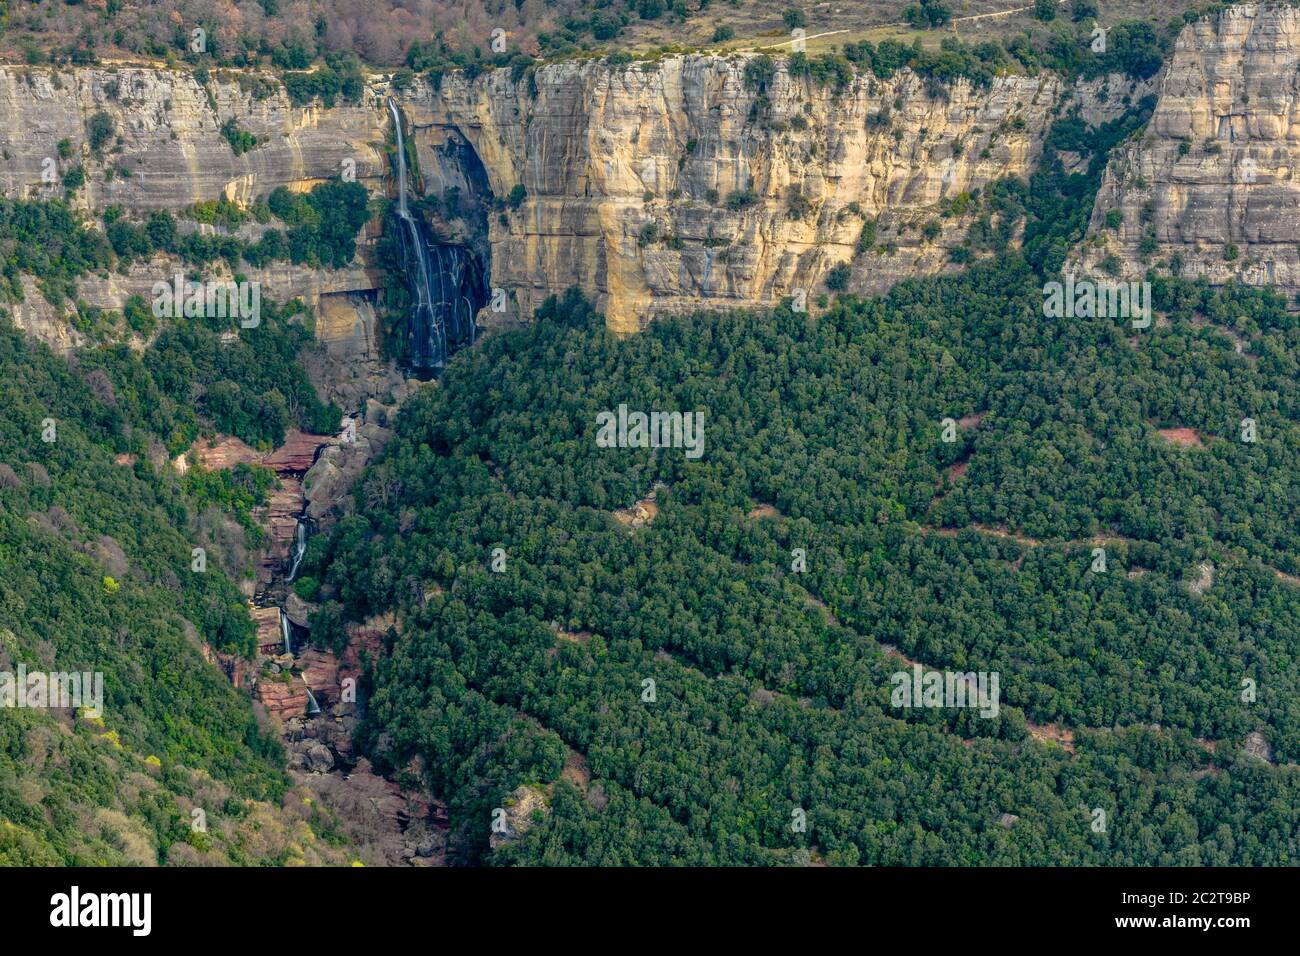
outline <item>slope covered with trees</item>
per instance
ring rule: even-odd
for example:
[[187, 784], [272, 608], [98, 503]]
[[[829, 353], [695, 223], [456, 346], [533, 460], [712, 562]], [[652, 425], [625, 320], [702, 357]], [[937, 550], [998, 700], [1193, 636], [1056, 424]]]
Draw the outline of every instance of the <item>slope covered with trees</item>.
[[[373, 673], [362, 745], [383, 768], [418, 768], [451, 806], [457, 860], [517, 863], [771, 863], [821, 858], [847, 864], [1289, 864], [1300, 842], [1300, 667], [1293, 637], [1300, 625], [1300, 541], [1290, 511], [1300, 470], [1296, 322], [1276, 295], [1152, 277], [1161, 322], [1137, 332], [1125, 318], [1044, 319], [1044, 287], [1083, 230], [1107, 149], [1139, 128], [1150, 104], [1137, 104], [1133, 117], [1088, 133], [1064, 118], [1053, 143], [1099, 157], [1072, 175], [1050, 153], [1033, 182], [991, 190], [998, 217], [1025, 223], [1021, 243], [974, 227], [983, 261], [957, 276], [905, 283], [881, 299], [842, 297], [822, 313], [705, 314], [657, 322], [635, 339], [615, 339], [576, 293], [543, 308], [530, 328], [499, 334], [455, 358], [442, 381], [404, 405], [393, 444], [358, 486], [356, 513], [308, 549], [309, 586], [324, 602], [313, 637], [338, 644], [343, 621], [397, 610], [385, 657]], [[1000, 675], [1001, 713], [893, 707], [891, 677], [913, 661], [930, 668]], [[704, 413], [705, 454], [695, 461], [678, 448], [605, 448], [596, 441], [599, 414], [619, 408]], [[513, 838], [488, 848], [494, 809], [517, 803], [524, 786], [548, 801]], [[652, 522], [633, 528], [613, 514], [655, 493]], [[1269, 743], [1274, 763], [1246, 751], [1247, 736]], [[1172, 445], [1166, 430], [1198, 436], [1192, 445]]]
[[[84, 366], [76, 368], [9, 328], [0, 339], [0, 670], [101, 672], [104, 676], [104, 714], [98, 719], [57, 718], [35, 710], [5, 709], [0, 726], [0, 857], [10, 862], [139, 862], [133, 843], [142, 825], [164, 859], [172, 843], [189, 838], [191, 817], [176, 801], [193, 795], [192, 771], [201, 770], [238, 796], [277, 800], [286, 788], [275, 743], [258, 730], [247, 699], [233, 690], [224, 675], [201, 659], [199, 641], [243, 651], [252, 644], [251, 624], [241, 595], [215, 562], [205, 573], [191, 573], [191, 549], [200, 538], [197, 513], [177, 482], [142, 463], [118, 462], [146, 434], [104, 391], [104, 374]], [[215, 821], [223, 807], [209, 806]]]

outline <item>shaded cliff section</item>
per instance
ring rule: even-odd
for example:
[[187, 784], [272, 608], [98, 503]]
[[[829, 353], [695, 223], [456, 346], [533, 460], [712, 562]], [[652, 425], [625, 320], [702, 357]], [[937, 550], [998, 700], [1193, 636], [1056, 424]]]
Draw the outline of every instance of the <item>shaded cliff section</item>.
[[1090, 238], [1075, 258], [1075, 268], [1139, 277], [1159, 262], [1187, 279], [1203, 277], [1215, 285], [1235, 280], [1251, 285], [1273, 284], [1290, 296], [1300, 292], [1300, 88], [1300, 9], [1246, 3], [1190, 25], [1181, 34], [1172, 57], [1158, 80], [1159, 104], [1144, 136], [1117, 151], [1108, 167], [1090, 222]]
[[508, 301], [508, 314], [524, 318], [546, 297], [576, 285], [594, 298], [613, 330], [632, 333], [662, 313], [771, 304], [803, 291], [809, 298], [828, 291], [824, 280], [836, 266], [849, 265], [849, 290], [879, 292], [902, 279], [960, 267], [949, 258], [974, 213], [963, 211], [972, 194], [1006, 175], [1026, 177], [1036, 165], [1047, 129], [1060, 111], [1078, 108], [1090, 123], [1112, 119], [1143, 91], [1119, 77], [1066, 87], [1057, 76], [1004, 76], [981, 88], [961, 79], [945, 87], [904, 70], [887, 79], [859, 75], [842, 91], [789, 72], [783, 60], [762, 84], [746, 83], [746, 57], [694, 55], [620, 66], [590, 61], [549, 65], [517, 78], [503, 69], [474, 78], [446, 75], [437, 87], [419, 82], [400, 94], [423, 164], [433, 164], [449, 142], [466, 142], [482, 165], [494, 203], [487, 221], [492, 287]]

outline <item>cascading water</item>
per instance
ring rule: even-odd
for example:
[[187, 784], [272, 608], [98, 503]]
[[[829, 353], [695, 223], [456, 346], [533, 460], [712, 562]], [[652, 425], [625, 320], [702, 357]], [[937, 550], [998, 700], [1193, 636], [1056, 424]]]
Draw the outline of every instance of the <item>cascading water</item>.
[[295, 543], [295, 550], [291, 565], [286, 582], [291, 582], [295, 577], [306, 551], [307, 537], [307, 522], [300, 517], [296, 522]]
[[309, 716], [320, 715], [321, 709], [309, 686], [307, 684], [304, 676], [303, 680], [309, 701], [309, 708], [308, 712]]
[[293, 655], [290, 623], [287, 615], [281, 609], [280, 618], [281, 627], [284, 643], [284, 651], [286, 654]]
[[402, 116], [391, 96], [387, 102], [395, 127], [398, 192], [397, 215], [402, 224], [401, 231], [404, 267], [412, 293], [413, 306], [408, 325], [409, 352], [413, 366], [425, 369], [441, 369], [451, 352], [474, 341], [476, 333], [475, 319], [476, 309], [472, 298], [479, 284], [474, 257], [468, 250], [460, 246], [440, 244], [430, 239], [424, 221], [410, 212], [407, 199], [407, 171]]

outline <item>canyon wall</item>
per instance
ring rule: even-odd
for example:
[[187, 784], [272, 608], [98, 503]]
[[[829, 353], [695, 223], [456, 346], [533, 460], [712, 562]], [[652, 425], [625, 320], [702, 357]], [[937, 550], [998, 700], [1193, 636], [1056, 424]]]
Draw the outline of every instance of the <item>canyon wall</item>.
[[1252, 285], [1274, 283], [1290, 295], [1300, 290], [1300, 25], [1300, 9], [1243, 4], [1186, 27], [1158, 83], [1159, 103], [1145, 135], [1117, 151], [1108, 167], [1091, 221], [1092, 240], [1077, 257], [1076, 266], [1139, 276], [1156, 261], [1173, 262], [1186, 278], [1205, 277], [1216, 285], [1234, 278]]
[[[80, 164], [86, 172], [86, 184], [72, 195], [72, 205], [98, 224], [104, 210], [116, 204], [128, 214], [167, 209], [178, 213], [195, 203], [223, 198], [245, 205], [281, 186], [300, 192], [346, 170], [375, 194], [383, 191], [388, 168], [384, 148], [390, 125], [371, 97], [356, 105], [296, 107], [274, 75], [253, 72], [213, 71], [203, 86], [191, 71], [136, 67], [66, 69], [0, 66], [0, 194], [12, 198], [62, 198], [62, 173]], [[284, 301], [300, 296], [312, 306], [321, 306], [317, 334], [343, 364], [366, 363], [373, 373], [379, 359], [373, 310], [349, 294], [376, 289], [380, 278], [359, 262], [340, 270], [315, 269], [275, 261], [260, 269], [242, 268], [247, 279], [261, 283], [265, 295]], [[150, 299], [153, 283], [191, 270], [178, 260], [157, 256], [120, 272], [85, 277], [77, 284], [80, 297], [90, 305], [118, 310], [133, 293]], [[39, 294], [34, 277], [24, 277], [24, 301], [6, 305], [18, 326], [59, 350], [82, 346], [86, 339]], [[111, 117], [115, 131], [98, 152], [91, 149], [88, 124], [98, 112]], [[260, 142], [237, 156], [220, 129], [229, 119]], [[180, 218], [181, 231], [226, 232], [223, 228]], [[379, 222], [368, 223], [358, 242], [363, 251], [378, 234]], [[265, 228], [250, 222], [234, 231], [253, 239]], [[220, 262], [210, 274], [215, 278], [230, 278]]]
[[1006, 76], [981, 89], [962, 79], [946, 88], [903, 70], [887, 81], [860, 75], [842, 92], [789, 73], [781, 62], [763, 90], [746, 88], [745, 58], [698, 55], [615, 67], [595, 61], [549, 65], [516, 80], [504, 69], [477, 77], [447, 76], [438, 89], [419, 83], [400, 95], [412, 123], [423, 169], [438, 168], [448, 140], [467, 139], [486, 170], [492, 193], [500, 201], [522, 184], [523, 201], [488, 217], [493, 286], [505, 290], [524, 316], [544, 298], [576, 284], [595, 298], [615, 331], [636, 331], [658, 312], [774, 303], [798, 290], [825, 291], [818, 283], [834, 264], [851, 261], [865, 223], [878, 219], [879, 240], [898, 247], [892, 255], [858, 256], [852, 288], [876, 291], [906, 277], [945, 268], [948, 246], [961, 238], [960, 223], [948, 223], [941, 236], [924, 238], [918, 226], [933, 217], [941, 200], [981, 187], [997, 177], [1029, 173], [1063, 90], [1055, 76]]
[[[948, 253], [963, 239], [969, 215], [945, 205], [1002, 177], [1029, 175], [1054, 117], [1077, 106], [1090, 123], [1110, 119], [1151, 88], [1112, 78], [1068, 86], [1052, 75], [998, 77], [982, 88], [962, 79], [943, 86], [904, 70], [887, 79], [859, 75], [842, 91], [790, 73], [784, 60], [762, 84], [746, 83], [747, 56], [686, 55], [622, 65], [592, 60], [549, 64], [519, 75], [501, 70], [390, 89], [387, 76], [373, 76], [358, 105], [296, 107], [271, 75], [215, 70], [205, 86], [187, 71], [139, 68], [1, 68], [0, 190], [7, 196], [53, 195], [42, 175], [66, 138], [74, 161], [85, 164], [89, 179], [74, 201], [93, 218], [112, 204], [137, 213], [223, 197], [245, 204], [281, 185], [300, 190], [347, 170], [379, 197], [391, 189], [386, 151], [392, 132], [384, 97], [392, 92], [407, 119], [425, 201], [416, 206], [436, 236], [473, 249], [500, 295], [479, 316], [487, 324], [527, 319], [544, 298], [576, 285], [595, 300], [613, 330], [632, 333], [663, 312], [772, 304], [794, 294], [823, 294], [830, 269], [847, 262], [849, 290], [876, 293], [907, 277], [957, 269]], [[1187, 28], [1159, 85], [1160, 105], [1145, 138], [1118, 150], [1094, 212], [1088, 267], [1115, 255], [1127, 270], [1156, 255], [1182, 252], [1188, 273], [1294, 282], [1300, 274], [1300, 247], [1285, 244], [1295, 193], [1290, 184], [1289, 145], [1297, 66], [1292, 44], [1298, 13], [1245, 7]], [[320, 314], [319, 333], [344, 361], [380, 362], [375, 305], [382, 278], [372, 264], [379, 219], [365, 227], [358, 263], [342, 270], [312, 270], [277, 262], [253, 274], [275, 298], [304, 297]], [[175, 267], [155, 261], [81, 282], [87, 303], [113, 309]], [[82, 343], [30, 284], [30, 294], [12, 310], [20, 326], [63, 348]], [[117, 136], [96, 155], [87, 142], [87, 121], [100, 110], [112, 116]], [[220, 129], [230, 118], [260, 142], [237, 156]], [[1122, 213], [1118, 230], [1102, 229], [1112, 208]], [[1223, 258], [1227, 242], [1242, 248], [1236, 261]], [[875, 243], [859, 249], [864, 229], [875, 229]], [[217, 229], [183, 221], [183, 229]]]

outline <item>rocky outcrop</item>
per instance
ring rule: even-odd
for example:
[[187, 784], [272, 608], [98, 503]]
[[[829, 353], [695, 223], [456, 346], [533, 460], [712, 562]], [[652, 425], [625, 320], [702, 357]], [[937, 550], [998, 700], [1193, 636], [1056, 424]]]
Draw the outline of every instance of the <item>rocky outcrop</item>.
[[[224, 199], [247, 205], [282, 185], [298, 191], [345, 172], [377, 194], [382, 192], [387, 171], [384, 148], [389, 123], [371, 94], [355, 105], [294, 107], [278, 79], [269, 73], [217, 71], [201, 86], [191, 70], [104, 67], [72, 69], [0, 66], [0, 156], [0, 195], [18, 198], [61, 198], [61, 174], [79, 164], [86, 170], [86, 184], [73, 195], [72, 203], [95, 221], [110, 205], [141, 214], [160, 208], [181, 211], [197, 202]], [[260, 284], [265, 295], [284, 302], [297, 297], [315, 307], [322, 296], [377, 289], [377, 277], [360, 263], [333, 271], [272, 261], [263, 268], [242, 267], [243, 277]], [[191, 270], [178, 260], [157, 256], [115, 274], [83, 277], [78, 283], [79, 298], [96, 307], [119, 310], [132, 294], [150, 299], [154, 283]], [[81, 346], [86, 342], [25, 277], [25, 300], [9, 307], [16, 325], [59, 350]], [[220, 129], [232, 119], [239, 130], [257, 136], [258, 146], [236, 155]], [[113, 131], [97, 151], [90, 144], [90, 120], [99, 113], [109, 117]], [[359, 241], [363, 249], [378, 236], [378, 223], [366, 226]], [[181, 230], [224, 231], [181, 219]], [[216, 264], [209, 278], [230, 279], [229, 270]], [[262, 228], [249, 223], [237, 231], [253, 236]]]
[[1095, 239], [1080, 258], [1083, 268], [1094, 269], [1104, 264], [1129, 276], [1139, 276], [1158, 260], [1174, 264], [1185, 278], [1205, 277], [1215, 285], [1234, 278], [1252, 285], [1272, 283], [1293, 294], [1300, 286], [1300, 113], [1300, 9], [1246, 3], [1185, 27], [1159, 83], [1159, 103], [1144, 136], [1116, 152], [1109, 164], [1089, 228]]
[[[363, 856], [385, 865], [439, 866], [445, 863], [449, 823], [445, 805], [419, 792], [403, 791], [398, 785], [375, 774], [369, 762], [362, 757], [347, 775], [309, 771], [307, 754], [319, 746], [310, 737], [292, 745], [293, 761], [307, 775], [298, 778], [300, 783], [314, 793], [317, 800], [331, 811], [352, 845], [361, 849]], [[324, 758], [317, 752], [318, 761]]]
[[283, 721], [291, 717], [300, 716], [306, 712], [309, 701], [306, 685], [299, 679], [286, 675], [282, 678], [259, 678], [255, 688], [255, 696], [265, 707], [268, 713], [277, 719]]
[[256, 639], [259, 653], [266, 656], [275, 656], [284, 652], [284, 642], [280, 609], [274, 606], [253, 606], [250, 611], [256, 631]]
[[331, 651], [308, 648], [297, 656], [296, 662], [302, 673], [303, 678], [320, 705], [324, 707], [340, 701], [339, 662]]
[[325, 401], [332, 401], [344, 409], [356, 409], [374, 395], [390, 401], [395, 391], [403, 389], [404, 377], [385, 357], [374, 296], [364, 291], [322, 292], [317, 301], [315, 331], [318, 347], [302, 354], [301, 360], [312, 383]]
[[532, 827], [539, 817], [544, 817], [549, 811], [546, 794], [540, 787], [521, 785], [505, 799], [504, 806], [494, 811], [493, 818], [493, 825], [489, 840], [490, 848], [495, 849], [520, 837]]
[[[60, 163], [59, 141], [68, 140], [73, 161], [85, 161], [91, 174], [77, 202], [92, 213], [116, 204], [127, 210], [181, 209], [199, 201], [223, 198], [246, 203], [282, 185], [299, 190], [351, 169], [359, 181], [378, 187], [387, 170], [382, 151], [386, 133], [384, 117], [368, 99], [356, 105], [294, 107], [279, 80], [272, 73], [214, 71], [204, 86], [190, 69], [103, 67], [76, 69], [0, 66], [0, 114], [6, 118], [0, 136], [6, 159], [0, 166], [0, 191], [7, 196], [37, 197], [49, 188], [42, 176], [48, 162]], [[113, 137], [92, 155], [87, 126], [92, 116], [102, 111], [114, 121]], [[231, 120], [261, 141], [256, 147], [236, 156], [220, 129]], [[131, 174], [108, 178], [93, 174], [110, 164]]]
[[802, 289], [813, 293], [830, 267], [851, 260], [865, 223], [880, 220], [878, 232], [897, 246], [897, 253], [858, 262], [855, 286], [873, 290], [947, 265], [943, 238], [922, 236], [920, 225], [937, 214], [939, 203], [1002, 176], [1028, 173], [1063, 87], [1054, 77], [1005, 76], [980, 89], [963, 80], [944, 88], [903, 70], [888, 81], [860, 75], [843, 92], [788, 73], [783, 64], [763, 90], [746, 88], [744, 58], [694, 55], [617, 67], [594, 61], [553, 64], [517, 81], [505, 70], [470, 79], [448, 75], [437, 91], [419, 83], [402, 94], [403, 107], [411, 121], [422, 168], [440, 168], [450, 140], [463, 138], [475, 149], [495, 198], [504, 199], [521, 185], [525, 196], [516, 208], [488, 218], [492, 280], [525, 316], [546, 296], [577, 285], [596, 298], [614, 330], [636, 331], [656, 312], [771, 303]]
[[[367, 403], [364, 416], [347, 421], [341, 437], [324, 448], [304, 478], [307, 516], [321, 527], [328, 526], [346, 495], [350, 493], [367, 465], [382, 451], [393, 433], [383, 425], [396, 413], [396, 403], [387, 406], [372, 399]], [[382, 475], [372, 480], [382, 484]], [[409, 390], [402, 389], [402, 397]]]
[[[634, 332], [660, 312], [763, 304], [824, 291], [825, 274], [839, 263], [852, 263], [851, 290], [877, 292], [903, 278], [953, 268], [948, 251], [965, 233], [960, 210], [940, 222], [941, 204], [978, 190], [996, 178], [1030, 172], [1058, 105], [1072, 97], [1092, 122], [1114, 115], [1126, 95], [1097, 81], [1068, 90], [1052, 75], [996, 77], [986, 88], [961, 80], [944, 86], [903, 70], [887, 80], [858, 75], [842, 91], [790, 72], [784, 59], [759, 89], [745, 82], [746, 56], [682, 55], [620, 66], [597, 60], [558, 62], [517, 77], [509, 69], [445, 77], [437, 89], [422, 79], [397, 92], [419, 163], [412, 179], [427, 199], [415, 204], [435, 236], [473, 250], [499, 294], [479, 317], [488, 324], [526, 318], [545, 297], [579, 285], [605, 312], [611, 329]], [[0, 138], [9, 160], [0, 170], [0, 189], [7, 195], [41, 195], [46, 161], [85, 163], [90, 178], [75, 200], [94, 217], [113, 203], [131, 212], [221, 198], [247, 203], [281, 185], [300, 190], [344, 170], [378, 194], [384, 192], [391, 127], [385, 78], [377, 75], [357, 105], [294, 107], [273, 75], [219, 70], [201, 87], [189, 71], [134, 68], [67, 70], [0, 68], [0, 108], [10, 120]], [[308, 359], [313, 381], [347, 408], [392, 386], [374, 310], [380, 276], [368, 266], [379, 223], [367, 225], [358, 263], [342, 270], [311, 270], [275, 262], [249, 276], [277, 299], [300, 296], [317, 309], [318, 354]], [[82, 300], [104, 308], [120, 308], [130, 294], [144, 294], [176, 264], [159, 260], [135, 264], [120, 275], [85, 277], [78, 287]], [[20, 325], [62, 349], [81, 343], [34, 289], [15, 313]], [[87, 123], [99, 111], [112, 118], [116, 138], [96, 154], [87, 141]], [[260, 144], [237, 156], [219, 130], [231, 119]], [[875, 251], [858, 249], [867, 227], [876, 230]], [[65, 138], [72, 156], [57, 158]]]

